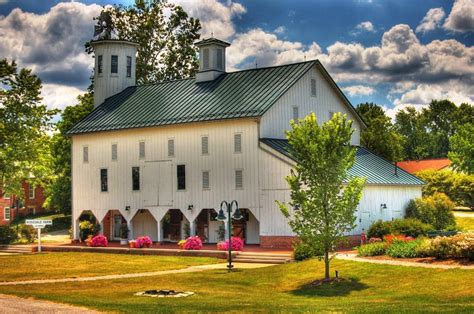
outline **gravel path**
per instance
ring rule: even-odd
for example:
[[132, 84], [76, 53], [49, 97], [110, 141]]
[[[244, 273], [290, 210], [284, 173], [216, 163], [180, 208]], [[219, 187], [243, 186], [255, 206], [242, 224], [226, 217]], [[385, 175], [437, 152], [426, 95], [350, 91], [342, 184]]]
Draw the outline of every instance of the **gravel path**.
[[355, 254], [338, 254], [335, 258], [342, 260], [346, 260], [360, 262], [364, 262], [376, 264], [380, 264], [400, 266], [418, 267], [427, 268], [450, 269], [470, 269], [474, 270], [474, 265], [465, 266], [461, 265], [453, 265], [433, 264], [414, 262], [405, 261], [389, 260], [379, 260], [361, 257], [359, 257]]
[[[69, 278], [34, 280], [4, 282], [0, 282], [0, 286], [20, 285], [39, 284], [61, 283], [68, 282], [81, 282], [101, 280], [110, 280], [117, 279], [134, 278], [156, 276], [162, 275], [183, 273], [198, 272], [215, 269], [226, 269], [227, 263], [220, 263], [218, 264], [214, 264], [194, 266], [182, 269], [140, 273], [125, 274], [109, 275], [89, 277]], [[245, 263], [233, 263], [235, 269], [247, 269], [274, 266], [273, 264]]]
[[15, 296], [6, 295], [0, 294], [0, 313], [68, 313], [74, 314], [91, 313], [98, 313], [100, 312], [89, 310], [84, 308], [44, 301], [33, 299], [20, 298]]

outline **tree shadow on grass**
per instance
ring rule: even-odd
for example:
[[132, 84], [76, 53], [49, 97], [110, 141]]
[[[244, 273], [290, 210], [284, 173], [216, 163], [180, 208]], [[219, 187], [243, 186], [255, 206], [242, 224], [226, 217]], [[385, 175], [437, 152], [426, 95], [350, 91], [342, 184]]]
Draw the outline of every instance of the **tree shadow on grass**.
[[365, 284], [360, 282], [359, 278], [341, 278], [340, 281], [333, 281], [329, 283], [325, 283], [320, 285], [313, 284], [313, 282], [307, 283], [290, 292], [292, 294], [296, 296], [306, 296], [311, 297], [315, 296], [324, 297], [345, 296], [349, 295], [353, 291], [361, 291], [370, 287]]

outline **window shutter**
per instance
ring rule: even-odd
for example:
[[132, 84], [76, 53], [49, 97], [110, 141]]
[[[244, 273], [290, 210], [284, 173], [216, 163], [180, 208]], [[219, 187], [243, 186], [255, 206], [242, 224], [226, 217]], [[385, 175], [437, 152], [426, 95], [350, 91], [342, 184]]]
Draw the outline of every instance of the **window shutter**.
[[234, 151], [235, 153], [239, 153], [242, 152], [242, 134], [234, 134]]
[[168, 142], [168, 155], [169, 157], [173, 157], [175, 155], [174, 146], [174, 139], [169, 139]]
[[117, 160], [117, 144], [112, 144], [111, 151], [112, 149], [111, 153], [112, 157], [111, 155], [112, 160]]
[[203, 70], [205, 70], [209, 69], [210, 58], [209, 54], [209, 50], [210, 49], [206, 48], [204, 49], [203, 50]]
[[204, 171], [202, 174], [202, 183], [203, 189], [208, 189], [210, 188], [209, 175], [209, 171]]
[[295, 123], [297, 123], [299, 118], [299, 108], [296, 106], [294, 106], [293, 109], [293, 119]]
[[139, 142], [139, 157], [140, 159], [144, 159], [145, 157], [145, 142], [141, 141], [143, 142]]
[[202, 154], [205, 155], [209, 154], [209, 141], [207, 136], [203, 136], [201, 139], [202, 149]]
[[83, 149], [83, 162], [87, 163], [89, 161], [88, 156], [88, 146], [84, 146]]
[[243, 171], [241, 170], [236, 170], [235, 173], [235, 183], [236, 189], [242, 189], [243, 187]]
[[311, 79], [311, 96], [315, 97], [317, 92], [316, 79]]

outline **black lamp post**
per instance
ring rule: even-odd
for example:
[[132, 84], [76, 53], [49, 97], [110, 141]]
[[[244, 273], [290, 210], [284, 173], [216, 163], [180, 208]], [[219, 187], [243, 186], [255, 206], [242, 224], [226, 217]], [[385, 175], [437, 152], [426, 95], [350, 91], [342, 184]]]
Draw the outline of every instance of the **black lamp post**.
[[[232, 219], [239, 220], [243, 218], [239, 208], [236, 200], [234, 200], [229, 203], [226, 201], [222, 201], [221, 203], [219, 212], [217, 216], [217, 221], [225, 221], [227, 218], [224, 212], [223, 206], [225, 205], [227, 211], [228, 219], [228, 263], [227, 267], [229, 272], [233, 269], [232, 260], [232, 239], [231, 241], [232, 235]], [[232, 207], [235, 203], [236, 208], [234, 213], [231, 217]]]

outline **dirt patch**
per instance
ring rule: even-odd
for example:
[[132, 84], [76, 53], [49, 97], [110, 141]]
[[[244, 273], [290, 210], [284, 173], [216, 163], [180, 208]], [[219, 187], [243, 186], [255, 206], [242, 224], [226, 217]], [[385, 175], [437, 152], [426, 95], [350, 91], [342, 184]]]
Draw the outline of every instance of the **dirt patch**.
[[366, 259], [381, 260], [401, 261], [421, 263], [427, 264], [440, 265], [463, 266], [474, 266], [474, 261], [470, 261], [467, 259], [438, 259], [433, 257], [415, 258], [394, 258], [384, 255], [382, 256], [363, 257]]

